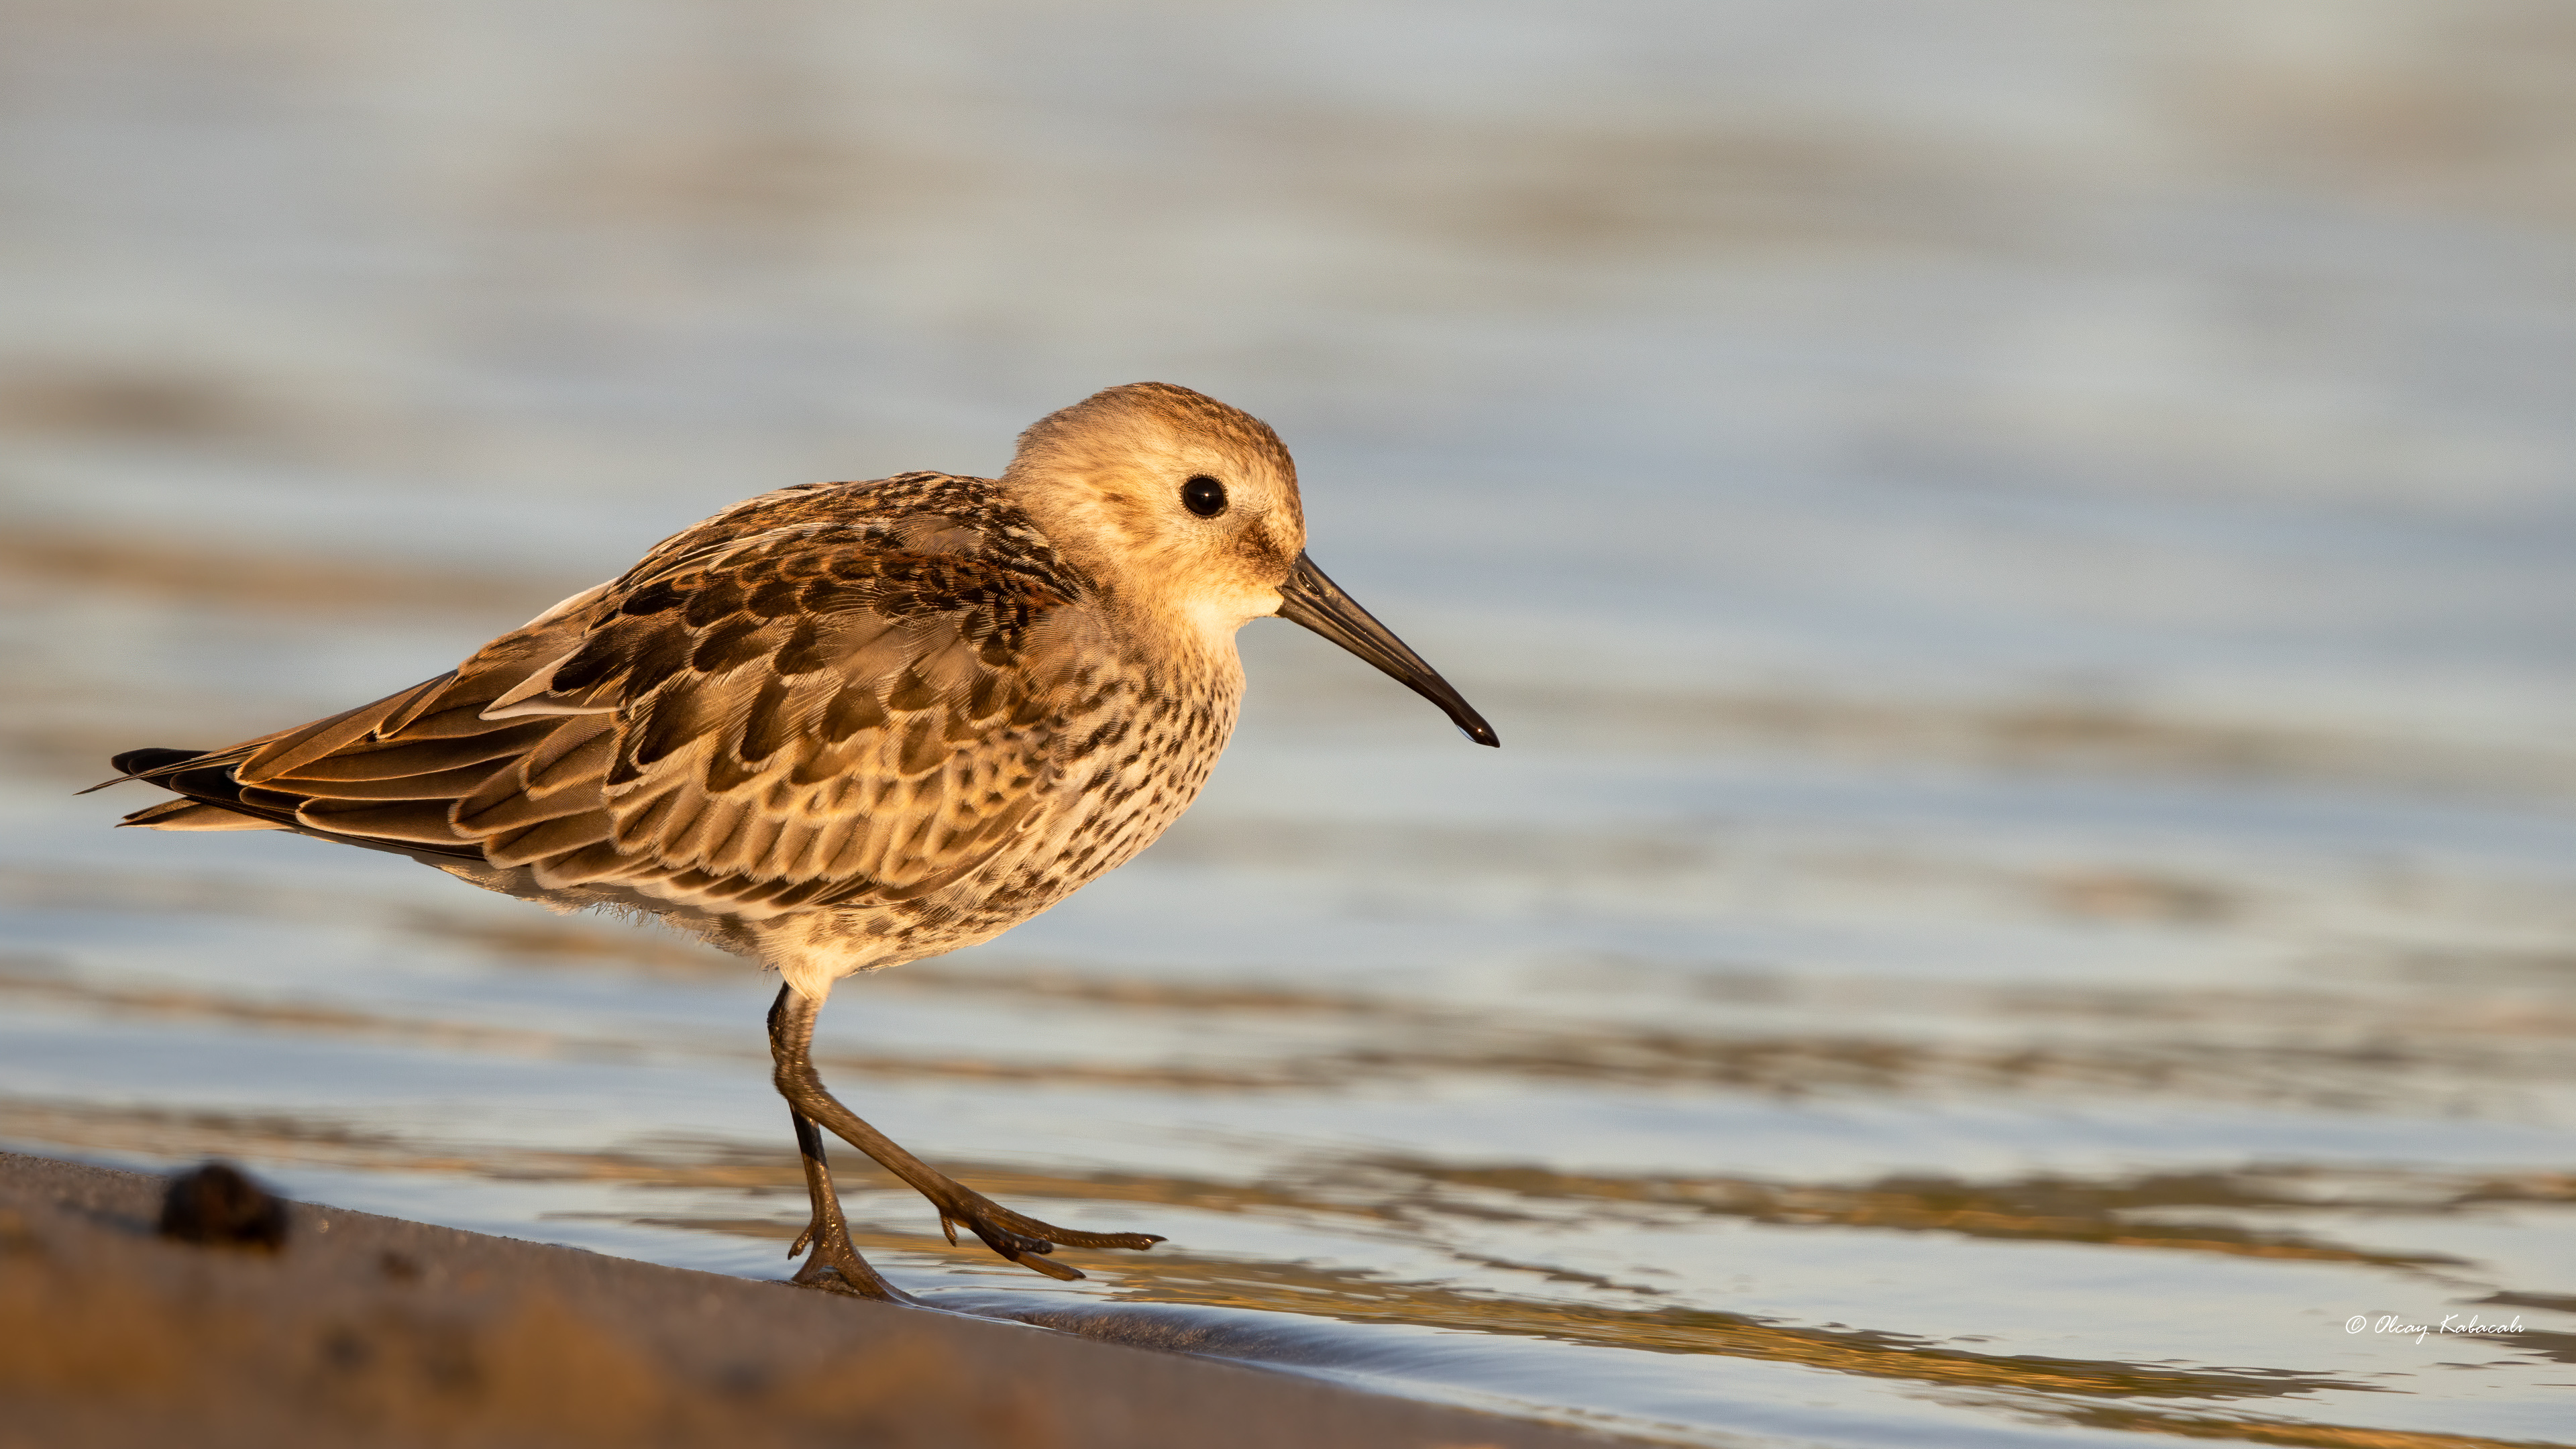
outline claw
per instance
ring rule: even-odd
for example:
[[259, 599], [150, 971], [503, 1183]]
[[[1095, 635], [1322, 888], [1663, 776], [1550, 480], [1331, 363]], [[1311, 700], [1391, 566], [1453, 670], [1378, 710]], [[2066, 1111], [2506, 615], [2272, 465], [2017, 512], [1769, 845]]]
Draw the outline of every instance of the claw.
[[802, 1256], [814, 1240], [816, 1233], [814, 1223], [810, 1222], [794, 1241], [786, 1255], [792, 1259]]

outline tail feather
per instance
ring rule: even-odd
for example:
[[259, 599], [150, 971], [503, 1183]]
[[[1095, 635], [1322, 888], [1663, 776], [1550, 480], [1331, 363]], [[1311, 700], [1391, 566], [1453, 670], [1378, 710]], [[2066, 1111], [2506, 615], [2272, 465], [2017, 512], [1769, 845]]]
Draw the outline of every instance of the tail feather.
[[217, 751], [202, 751], [159, 748], [141, 748], [112, 755], [111, 764], [124, 773], [75, 793], [86, 794], [139, 779], [169, 787], [170, 778], [187, 770], [214, 773], [229, 781], [228, 767], [238, 763], [273, 736], [265, 736]]
[[410, 855], [482, 860], [480, 850], [462, 844], [385, 840], [328, 831], [299, 818], [297, 797], [274, 791], [247, 789], [237, 779], [236, 767], [257, 747], [280, 736], [273, 735], [215, 752], [154, 748], [126, 751], [113, 757], [112, 763], [126, 774], [92, 789], [141, 778], [181, 796], [129, 814], [119, 823], [153, 829], [181, 831], [286, 830], [334, 841]]
[[224, 807], [182, 798], [167, 801], [136, 811], [122, 818], [121, 824], [161, 830], [186, 831], [280, 830], [289, 828], [278, 823], [249, 816]]
[[112, 756], [112, 763], [127, 774], [91, 789], [142, 778], [181, 797], [131, 813], [120, 823], [162, 829], [291, 829], [297, 826], [291, 808], [282, 810], [246, 798], [233, 767], [244, 752], [240, 747], [214, 752], [161, 748], [134, 749]]
[[[452, 825], [451, 802], [479, 790], [494, 770], [525, 783], [521, 758], [564, 727], [560, 720], [462, 721], [517, 681], [528, 653], [562, 652], [559, 640], [506, 637], [478, 654], [475, 675], [461, 683], [455, 670], [352, 710], [211, 751], [137, 748], [113, 757], [122, 775], [106, 785], [141, 779], [184, 798], [131, 814], [125, 823], [168, 830], [278, 829], [429, 861], [489, 864], [481, 839]], [[582, 719], [581, 741], [600, 732], [601, 725]], [[579, 619], [561, 626], [578, 636]]]

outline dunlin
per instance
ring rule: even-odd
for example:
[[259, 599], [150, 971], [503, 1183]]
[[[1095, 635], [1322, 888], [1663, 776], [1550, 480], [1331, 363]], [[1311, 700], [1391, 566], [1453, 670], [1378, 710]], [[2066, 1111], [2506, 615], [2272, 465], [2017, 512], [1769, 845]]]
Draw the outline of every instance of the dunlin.
[[962, 1223], [1000, 1256], [1060, 1279], [1083, 1275], [1049, 1257], [1056, 1246], [1147, 1249], [1159, 1236], [1067, 1230], [1006, 1209], [940, 1173], [869, 1126], [826, 1090], [809, 1056], [815, 1017], [836, 980], [989, 940], [1139, 853], [1191, 804], [1232, 731], [1243, 681], [1234, 635], [1248, 620], [1276, 614], [1322, 634], [1439, 705], [1474, 741], [1499, 741], [1449, 683], [1308, 561], [1294, 462], [1271, 428], [1237, 409], [1176, 385], [1141, 383], [1107, 390], [1032, 425], [999, 480], [930, 473], [788, 488], [749, 499], [657, 545], [638, 565], [482, 647], [455, 670], [355, 710], [213, 751], [139, 749], [116, 756], [117, 769], [180, 794], [125, 821], [166, 830], [278, 829], [407, 855], [475, 884], [569, 910], [602, 906], [644, 912], [777, 969], [784, 982], [767, 1019], [777, 1088], [788, 1102], [812, 1205], [797, 1282], [901, 1300], [851, 1245], [820, 1135], [828, 1128], [929, 1198], [951, 1243]]

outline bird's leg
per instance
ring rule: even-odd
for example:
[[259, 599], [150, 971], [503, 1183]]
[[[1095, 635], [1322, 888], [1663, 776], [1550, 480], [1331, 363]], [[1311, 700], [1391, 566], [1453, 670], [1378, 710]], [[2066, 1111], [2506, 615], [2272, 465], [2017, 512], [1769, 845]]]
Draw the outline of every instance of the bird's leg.
[[[883, 1278], [855, 1249], [849, 1241], [846, 1224], [830, 1174], [824, 1139], [813, 1121], [791, 1106], [791, 1117], [810, 1200], [810, 1219], [787, 1253], [792, 1259], [812, 1248], [814, 1253], [793, 1277], [797, 1285], [830, 1289], [910, 1305], [919, 1302]], [[784, 995], [769, 1014], [773, 1043], [777, 1040]]]
[[846, 1224], [830, 1175], [821, 1132], [811, 1120], [790, 1108], [811, 1204], [811, 1218], [788, 1252], [791, 1259], [813, 1248], [813, 1254], [792, 1279], [800, 1286], [819, 1287], [892, 1302], [914, 1304], [918, 1301], [883, 1278], [855, 1249], [849, 1241]]
[[818, 1123], [849, 1142], [926, 1197], [940, 1214], [941, 1227], [953, 1244], [957, 1225], [962, 1223], [1000, 1256], [1051, 1277], [1070, 1281], [1084, 1276], [1079, 1270], [1046, 1259], [1056, 1246], [1145, 1249], [1164, 1238], [1142, 1233], [1099, 1234], [1058, 1227], [1006, 1209], [932, 1168], [855, 1115], [824, 1087], [810, 1059], [810, 1042], [820, 1001], [784, 986], [769, 1017], [776, 1089], [787, 1099], [797, 1119], [800, 1145], [805, 1147], [809, 1187], [817, 1183], [815, 1225], [808, 1229], [819, 1247], [841, 1222], [822, 1160]]

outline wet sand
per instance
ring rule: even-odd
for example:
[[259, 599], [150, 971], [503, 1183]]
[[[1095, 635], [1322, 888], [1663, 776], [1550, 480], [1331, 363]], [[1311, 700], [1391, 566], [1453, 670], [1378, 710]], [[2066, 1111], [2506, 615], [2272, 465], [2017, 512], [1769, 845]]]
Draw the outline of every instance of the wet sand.
[[809, 1444], [1055, 1446], [1569, 1446], [1605, 1440], [1178, 1354], [1092, 1342], [1044, 1328], [842, 1298], [311, 1204], [293, 1204], [283, 1249], [187, 1245], [156, 1234], [165, 1180], [46, 1158], [0, 1155], [0, 1445], [408, 1445]]

